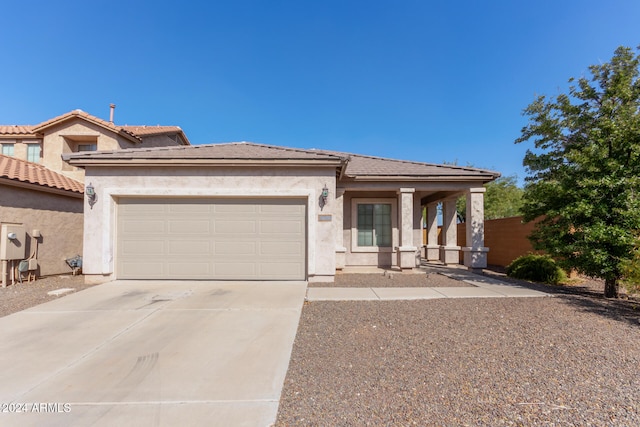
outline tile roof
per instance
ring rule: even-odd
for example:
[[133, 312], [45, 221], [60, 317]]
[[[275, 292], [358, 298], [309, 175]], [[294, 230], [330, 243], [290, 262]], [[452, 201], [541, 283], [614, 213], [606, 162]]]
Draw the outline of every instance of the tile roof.
[[139, 137], [153, 136], [160, 135], [168, 135], [179, 134], [185, 143], [185, 145], [190, 145], [189, 141], [182, 129], [178, 126], [148, 126], [144, 125], [140, 126], [130, 126], [126, 125], [121, 127], [126, 131], [130, 132]]
[[0, 125], [0, 136], [34, 136], [47, 128], [74, 118], [81, 118], [106, 129], [124, 136], [136, 142], [141, 142], [144, 136], [179, 134], [187, 145], [191, 144], [180, 127], [176, 126], [148, 126], [144, 125], [138, 126], [120, 126], [104, 120], [78, 109], [72, 111], [53, 118], [34, 126], [26, 125]]
[[346, 176], [357, 177], [406, 176], [404, 177], [423, 176], [475, 176], [479, 174], [484, 174], [500, 176], [498, 172], [476, 168], [437, 164], [394, 159], [324, 150], [313, 150], [315, 151], [328, 153], [343, 157], [348, 157], [349, 161], [345, 173]]
[[381, 179], [394, 177], [398, 179], [420, 179], [438, 177], [463, 177], [491, 180], [501, 175], [497, 172], [474, 168], [391, 159], [340, 152], [312, 149], [299, 149], [244, 142], [175, 147], [141, 148], [103, 152], [84, 152], [64, 155], [64, 160], [71, 160], [72, 164], [82, 165], [86, 161], [105, 161], [109, 163], [117, 163], [121, 161], [158, 161], [163, 162], [180, 160], [185, 161], [228, 160], [266, 161], [270, 160], [307, 161], [321, 160], [334, 162], [336, 167], [348, 159], [344, 174], [346, 178], [363, 179]]
[[137, 142], [141, 142], [141, 138], [119, 126], [117, 126], [110, 122], [104, 120], [78, 109], [53, 118], [32, 127], [34, 132], [40, 132], [47, 128], [69, 120], [75, 118], [80, 118], [112, 131], [113, 132], [124, 136]]
[[9, 136], [34, 136], [33, 129], [32, 131], [33, 126], [17, 125], [0, 125], [0, 136], [8, 135]]
[[55, 189], [68, 191], [80, 194], [84, 193], [84, 185], [77, 181], [49, 169], [42, 165], [11, 157], [0, 154], [0, 179], [7, 179], [24, 183], [32, 184]]
[[170, 134], [174, 133], [178, 133], [182, 131], [181, 127], [175, 126], [148, 126], [144, 125], [140, 126], [130, 126], [126, 125], [121, 127], [122, 128], [136, 135], [140, 136]]
[[69, 154], [64, 156], [65, 160], [70, 159], [87, 159], [116, 160], [120, 159], [159, 160], [187, 160], [191, 159], [206, 160], [325, 160], [341, 161], [341, 157], [336, 155], [314, 151], [244, 142], [186, 146], [160, 147], [138, 148], [98, 152], [86, 152]]

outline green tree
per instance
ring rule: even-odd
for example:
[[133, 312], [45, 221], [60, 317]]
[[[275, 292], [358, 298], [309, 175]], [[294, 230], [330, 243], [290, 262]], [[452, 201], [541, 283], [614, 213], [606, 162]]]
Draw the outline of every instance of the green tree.
[[535, 248], [544, 250], [566, 268], [572, 268], [587, 275], [605, 279], [605, 297], [616, 297], [624, 266], [632, 257], [636, 233], [640, 228], [640, 91], [639, 71], [640, 57], [627, 47], [618, 47], [609, 63], [589, 66], [590, 78], [571, 79], [568, 94], [561, 94], [553, 98], [539, 97], [523, 111], [530, 120], [515, 143], [533, 141], [536, 150], [527, 150], [523, 163], [527, 169], [523, 212], [526, 222], [543, 216], [530, 237]]
[[[489, 183], [485, 184], [486, 190], [484, 201], [484, 217], [486, 220], [517, 216], [521, 214], [521, 208], [523, 204], [523, 196], [524, 190], [517, 185], [517, 176], [513, 175], [501, 177]], [[459, 217], [464, 220], [466, 216], [466, 197], [462, 196], [457, 201], [456, 205]]]

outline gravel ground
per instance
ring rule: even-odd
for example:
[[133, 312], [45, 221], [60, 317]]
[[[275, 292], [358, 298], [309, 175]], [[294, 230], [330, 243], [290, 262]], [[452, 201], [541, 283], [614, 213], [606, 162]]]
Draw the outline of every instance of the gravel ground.
[[[0, 287], [0, 317], [2, 317], [25, 309], [51, 300], [64, 297], [65, 295], [85, 289], [91, 286], [84, 283], [84, 277], [81, 275], [74, 276], [70, 275], [58, 275], [40, 278], [32, 282], [17, 283], [14, 285], [10, 285], [5, 288]], [[58, 296], [49, 295], [46, 293], [63, 288], [73, 288], [75, 291]]]
[[440, 274], [436, 268], [425, 269], [420, 273], [403, 273], [399, 272], [384, 273], [355, 274], [353, 273], [338, 273], [335, 277], [335, 281], [327, 283], [309, 283], [308, 287], [470, 287], [474, 286], [461, 281], [449, 278]]
[[569, 287], [529, 285], [556, 294], [553, 298], [443, 299], [419, 301], [321, 302], [305, 303], [280, 403], [277, 426], [315, 425], [320, 426], [409, 426], [640, 426], [640, 306], [636, 301], [608, 300], [598, 297], [597, 280], [585, 284]]

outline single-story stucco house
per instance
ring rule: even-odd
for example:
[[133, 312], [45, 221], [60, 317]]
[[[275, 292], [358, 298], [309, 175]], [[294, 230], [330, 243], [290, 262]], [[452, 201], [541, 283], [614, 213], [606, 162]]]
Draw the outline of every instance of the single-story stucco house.
[[[459, 251], [463, 251], [465, 265], [472, 270], [487, 267], [483, 231], [483, 185], [499, 176], [497, 172], [465, 167], [432, 164], [312, 149], [298, 149], [242, 142], [234, 143], [63, 154], [63, 159], [73, 166], [85, 168], [85, 185], [95, 189], [94, 207], [85, 209], [83, 271], [88, 281], [105, 281], [119, 279], [280, 280], [332, 281], [337, 270], [357, 266], [393, 267], [404, 271], [417, 267], [421, 249], [428, 260], [458, 263]], [[455, 201], [463, 193], [467, 198], [466, 248], [457, 246]], [[438, 246], [436, 206], [443, 202], [443, 244]], [[422, 243], [422, 207], [427, 207], [427, 243]]]

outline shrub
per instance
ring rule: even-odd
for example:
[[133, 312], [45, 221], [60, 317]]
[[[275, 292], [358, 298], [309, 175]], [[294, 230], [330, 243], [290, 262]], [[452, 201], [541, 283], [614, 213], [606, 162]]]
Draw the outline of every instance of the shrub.
[[516, 259], [507, 267], [506, 271], [508, 276], [519, 279], [552, 284], [557, 284], [567, 279], [566, 273], [562, 270], [550, 256], [546, 255], [527, 254]]
[[636, 241], [635, 247], [632, 252], [632, 257], [623, 261], [622, 266], [623, 279], [621, 281], [629, 294], [636, 294], [640, 293], [640, 242]]

